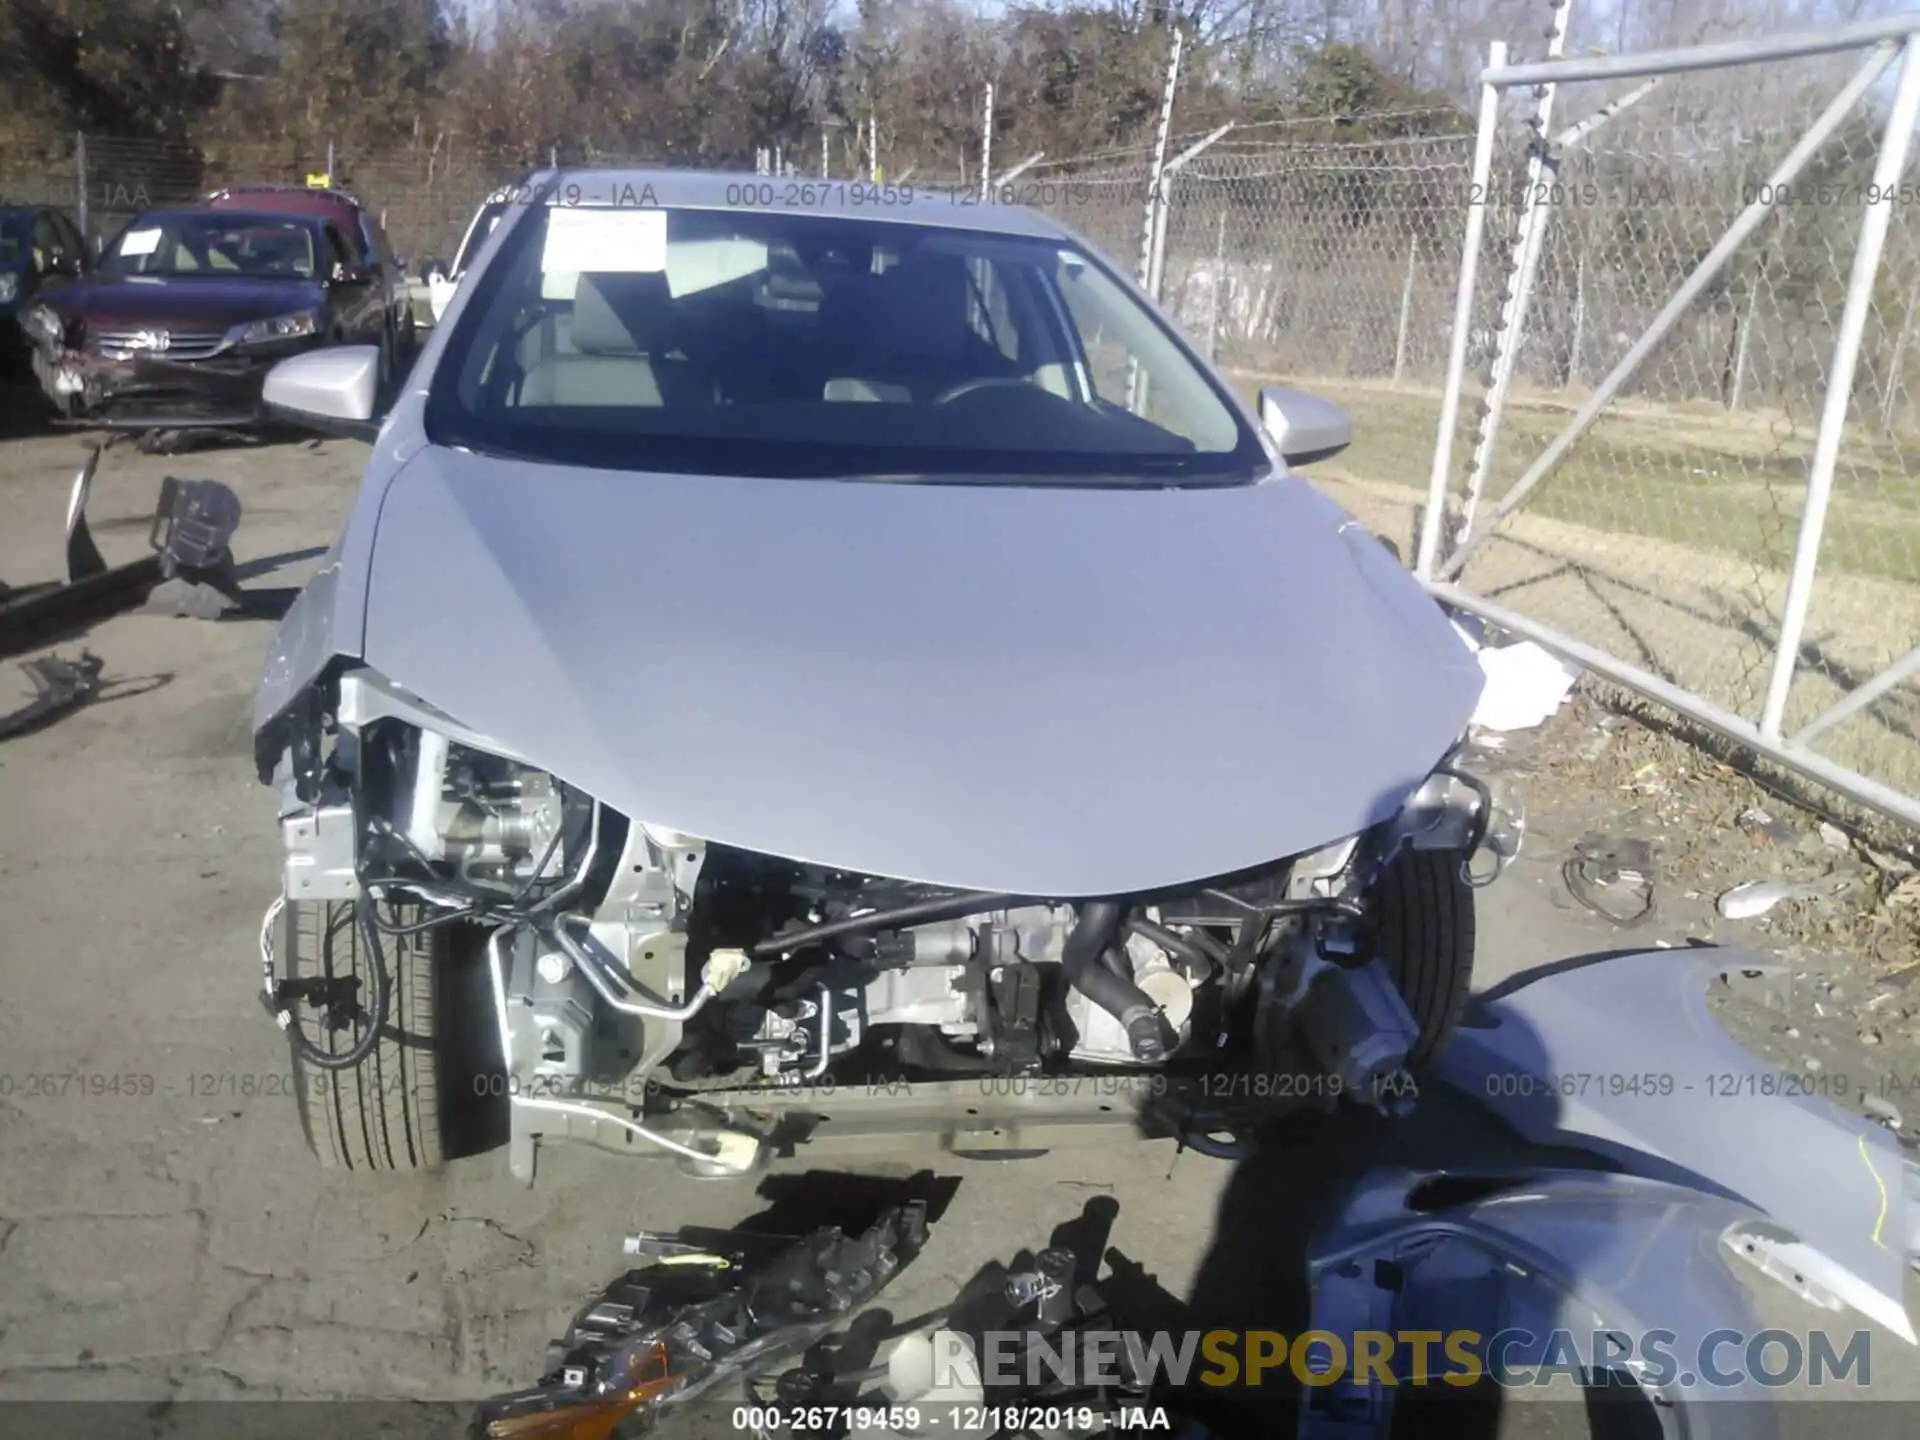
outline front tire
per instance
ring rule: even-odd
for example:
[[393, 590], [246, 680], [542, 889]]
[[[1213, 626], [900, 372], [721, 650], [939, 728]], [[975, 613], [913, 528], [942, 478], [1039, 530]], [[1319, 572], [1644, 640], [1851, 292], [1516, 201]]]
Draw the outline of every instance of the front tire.
[[396, 345], [394, 328], [390, 320], [383, 321], [378, 344], [378, 355], [376, 377], [376, 395], [379, 402], [384, 403], [391, 392], [396, 363], [395, 359]]
[[[472, 989], [485, 979], [484, 960], [461, 925], [449, 924], [409, 936], [381, 935], [379, 945], [392, 986], [388, 1022], [372, 1051], [357, 1066], [336, 1070], [310, 1065], [294, 1050], [292, 1070], [302, 1131], [324, 1169], [385, 1172], [432, 1169], [465, 1150], [487, 1066], [474, 1064], [465, 1030], [473, 1012]], [[289, 977], [359, 978], [362, 1001], [369, 999], [369, 954], [353, 902], [286, 902], [282, 919], [283, 969]], [[301, 1004], [292, 1022], [321, 1050], [338, 1054], [350, 1049], [357, 1037], [352, 1029], [330, 1034], [318, 1021], [317, 1011]], [[382, 907], [389, 924], [415, 924], [429, 913], [420, 905], [405, 902]]]
[[1418, 1039], [1406, 1065], [1416, 1076], [1424, 1072], [1443, 1050], [1457, 1028], [1470, 996], [1476, 936], [1475, 891], [1461, 875], [1462, 853], [1457, 851], [1403, 849], [1379, 881], [1374, 898], [1377, 950], [1418, 1025]]

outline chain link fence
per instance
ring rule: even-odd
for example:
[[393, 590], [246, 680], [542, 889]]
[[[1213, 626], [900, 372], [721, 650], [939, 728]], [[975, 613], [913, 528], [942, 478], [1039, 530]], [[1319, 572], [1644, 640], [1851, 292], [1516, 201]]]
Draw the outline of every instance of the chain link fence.
[[[1471, 338], [1498, 343], [1469, 356], [1445, 493], [1437, 581], [1507, 609], [1683, 693], [1685, 711], [1776, 756], [1835, 764], [1898, 797], [1920, 796], [1920, 707], [1910, 685], [1890, 685], [1804, 748], [1794, 734], [1912, 650], [1920, 634], [1920, 419], [1912, 407], [1920, 262], [1911, 180], [1885, 193], [1876, 174], [1899, 60], [1866, 46], [1848, 55], [1780, 55], [1756, 65], [1563, 84], [1558, 117], [1580, 117], [1632, 96], [1607, 122], [1540, 161], [1530, 133], [1539, 91], [1517, 85], [1498, 125]], [[1827, 408], [1833, 407], [1831, 494], [1796, 604], [1793, 581]], [[1888, 222], [1884, 254], [1862, 281], [1857, 337], [1842, 323], [1864, 219], [1877, 196]], [[1538, 203], [1539, 256], [1528, 286], [1517, 235], [1526, 205]], [[1362, 488], [1376, 508], [1401, 505], [1371, 469]], [[1438, 431], [1437, 404], [1412, 428]], [[1504, 385], [1492, 358], [1505, 353]]]
[[1169, 311], [1227, 367], [1305, 380], [1418, 382], [1437, 388], [1444, 368], [1472, 136], [1441, 136], [1341, 144], [1222, 144], [1203, 153], [1170, 179], [1167, 249], [1161, 298]]

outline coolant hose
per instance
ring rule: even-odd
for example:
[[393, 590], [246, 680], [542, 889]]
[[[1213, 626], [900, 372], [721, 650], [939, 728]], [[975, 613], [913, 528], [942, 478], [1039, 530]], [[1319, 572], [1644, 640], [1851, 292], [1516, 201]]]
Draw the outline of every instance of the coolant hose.
[[1123, 913], [1120, 905], [1110, 901], [1094, 901], [1081, 905], [1077, 922], [1062, 949], [1061, 969], [1069, 984], [1122, 1025], [1135, 1058], [1145, 1064], [1160, 1064], [1168, 1058], [1177, 1040], [1161, 1012], [1138, 986], [1102, 962], [1102, 957], [1118, 936]]

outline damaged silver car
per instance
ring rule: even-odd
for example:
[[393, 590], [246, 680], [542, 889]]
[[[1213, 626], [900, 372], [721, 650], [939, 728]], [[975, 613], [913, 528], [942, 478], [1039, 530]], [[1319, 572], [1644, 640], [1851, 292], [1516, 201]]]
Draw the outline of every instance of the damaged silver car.
[[1513, 852], [1515, 817], [1458, 753], [1482, 675], [1446, 617], [1380, 541], [1288, 468], [1345, 447], [1345, 414], [1297, 391], [1264, 391], [1257, 416], [1129, 280], [1070, 230], [1030, 212], [872, 186], [664, 172], [543, 174], [495, 227], [390, 411], [376, 415], [376, 352], [341, 348], [283, 362], [266, 395], [282, 416], [374, 442], [346, 529], [273, 642], [254, 712], [259, 774], [280, 794], [285, 885], [261, 929], [265, 1003], [292, 1043], [309, 1133], [324, 1162], [356, 1169], [413, 1168], [503, 1138], [526, 1179], [543, 1134], [670, 1154], [699, 1174], [740, 1174], [804, 1141], [932, 1131], [954, 1150], [1019, 1151], [1134, 1117], [1138, 1097], [1202, 1149], [1297, 1104], [1384, 1103], [1446, 1043], [1470, 986], [1475, 888]]

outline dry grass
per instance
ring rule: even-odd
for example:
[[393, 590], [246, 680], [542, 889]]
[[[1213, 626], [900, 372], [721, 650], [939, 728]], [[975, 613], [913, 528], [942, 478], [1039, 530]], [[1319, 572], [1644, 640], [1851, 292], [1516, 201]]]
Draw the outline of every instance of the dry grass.
[[[1813, 446], [1813, 425], [1779, 413], [1729, 415], [1710, 405], [1662, 407], [1629, 403], [1607, 413], [1466, 567], [1464, 584], [1752, 719], [1757, 716], [1771, 665]], [[1804, 723], [1910, 648], [1920, 636], [1920, 479], [1920, 451], [1909, 439], [1866, 434], [1856, 425], [1843, 447], [1786, 728]], [[1355, 444], [1343, 455], [1312, 470], [1312, 478], [1373, 528], [1411, 548], [1431, 465], [1441, 397], [1432, 389], [1242, 374], [1235, 376], [1251, 394], [1263, 380], [1280, 379], [1342, 402], [1355, 415]], [[1902, 788], [1920, 788], [1920, 705], [1909, 686], [1820, 737], [1821, 753]], [[1521, 396], [1509, 407], [1484, 505], [1503, 494], [1566, 421], [1581, 396]], [[1463, 464], [1472, 436], [1456, 441], [1456, 463]]]

